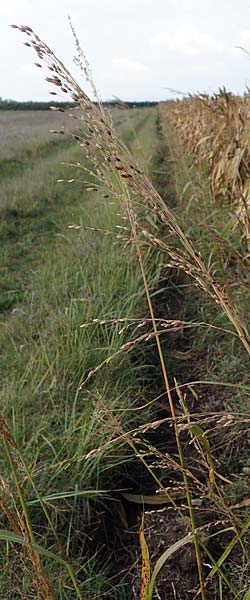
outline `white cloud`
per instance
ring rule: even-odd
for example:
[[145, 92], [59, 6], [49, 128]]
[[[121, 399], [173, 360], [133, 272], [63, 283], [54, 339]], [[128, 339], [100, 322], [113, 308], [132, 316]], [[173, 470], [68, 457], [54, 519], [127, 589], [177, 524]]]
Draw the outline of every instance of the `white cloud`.
[[34, 63], [32, 62], [33, 63], [22, 64], [21, 69], [22, 72], [25, 73], [32, 74], [32, 76], [35, 72], [36, 74], [34, 67]]
[[30, 11], [32, 11], [34, 4], [34, 0], [22, 0], [22, 2], [19, 0], [10, 0], [7, 2], [2, 2], [0, 8], [0, 16], [3, 20], [5, 18], [9, 19], [9, 24], [14, 23], [25, 22], [26, 17], [28, 16]]
[[171, 52], [177, 52], [194, 56], [221, 52], [223, 49], [223, 45], [221, 41], [215, 39], [205, 32], [199, 32], [191, 28], [189, 29], [181, 29], [174, 32], [161, 32], [150, 39], [150, 46], [157, 48], [164, 48]]
[[248, 30], [247, 30], [240, 32], [240, 33], [239, 37], [241, 42], [244, 43], [248, 43], [249, 45], [250, 41], [250, 29]]
[[0, 0], [0, 50], [5, 59], [0, 62], [1, 95], [6, 98], [48, 100], [50, 88], [44, 81], [41, 72], [32, 65], [35, 59], [29, 49], [23, 46], [23, 35], [9, 27], [10, 23], [23, 23], [31, 26], [56, 53], [61, 60], [75, 73], [72, 57], [74, 46], [67, 20], [67, 13], [71, 16], [81, 43], [90, 63], [98, 89], [104, 99], [117, 95], [125, 100], [146, 98], [159, 99], [169, 95], [167, 88], [195, 91], [199, 90], [216, 89], [223, 84], [237, 92], [242, 91], [250, 71], [248, 56], [235, 47], [241, 46], [250, 52], [250, 0], [244, 0], [178, 0], [128, 0], [124, 3], [113, 0], [60, 0], [60, 11], [56, 0], [44, 0], [40, 3], [36, 0]]
[[119, 59], [113, 59], [112, 62], [112, 66], [114, 69], [126, 71], [140, 72], [144, 72], [147, 68], [143, 63], [125, 58], [121, 58]]
[[244, 53], [249, 55], [250, 47], [250, 29], [248, 30], [242, 31], [238, 34], [237, 39], [237, 41], [234, 45], [232, 49], [232, 54], [236, 56], [240, 54]]

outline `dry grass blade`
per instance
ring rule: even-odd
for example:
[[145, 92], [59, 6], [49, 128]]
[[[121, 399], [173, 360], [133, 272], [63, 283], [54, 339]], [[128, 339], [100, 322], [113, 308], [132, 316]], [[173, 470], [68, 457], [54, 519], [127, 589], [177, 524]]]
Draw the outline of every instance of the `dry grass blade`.
[[165, 563], [172, 555], [187, 544], [192, 543], [192, 537], [190, 534], [179, 540], [165, 551], [158, 560], [154, 568], [149, 586], [147, 600], [152, 600], [155, 585], [157, 576]]
[[150, 563], [149, 552], [144, 533], [144, 513], [143, 513], [141, 522], [140, 531], [140, 541], [142, 560], [141, 584], [140, 600], [148, 600], [148, 591], [150, 580]]

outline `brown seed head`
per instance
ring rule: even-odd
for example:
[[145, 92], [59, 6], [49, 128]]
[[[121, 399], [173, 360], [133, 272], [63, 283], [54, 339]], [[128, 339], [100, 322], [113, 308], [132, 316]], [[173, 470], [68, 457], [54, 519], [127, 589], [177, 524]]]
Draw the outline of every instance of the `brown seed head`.
[[0, 416], [0, 437], [4, 438], [9, 445], [16, 449], [16, 445], [14, 440], [9, 431], [9, 429], [7, 425], [2, 416]]

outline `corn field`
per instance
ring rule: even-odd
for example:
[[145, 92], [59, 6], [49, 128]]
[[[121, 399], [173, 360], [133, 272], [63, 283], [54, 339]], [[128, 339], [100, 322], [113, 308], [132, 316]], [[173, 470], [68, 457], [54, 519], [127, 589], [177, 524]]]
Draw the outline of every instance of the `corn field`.
[[250, 96], [248, 90], [243, 97], [238, 97], [223, 89], [216, 94], [209, 96], [204, 94], [188, 97], [181, 101], [161, 103], [160, 109], [163, 122], [168, 121], [177, 135], [181, 151], [188, 157], [188, 161], [194, 164], [208, 179], [213, 202], [228, 202], [230, 210], [235, 209], [235, 224], [241, 227], [249, 249], [250, 224], [249, 220], [250, 198], [250, 128], [249, 124], [250, 108]]

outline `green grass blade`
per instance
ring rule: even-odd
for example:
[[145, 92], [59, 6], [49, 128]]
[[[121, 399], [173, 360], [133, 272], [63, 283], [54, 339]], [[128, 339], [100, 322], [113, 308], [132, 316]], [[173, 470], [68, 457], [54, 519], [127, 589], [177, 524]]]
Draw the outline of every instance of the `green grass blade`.
[[[51, 559], [60, 564], [66, 565], [66, 562], [61, 558], [57, 555], [36, 543], [34, 543], [33, 545], [32, 543], [32, 548], [39, 554], [46, 557], [47, 558]], [[25, 541], [23, 537], [20, 535], [16, 534], [13, 532], [6, 530], [0, 530], [0, 539], [4, 541], [9, 542], [17, 543], [23, 545], [25, 545]]]
[[[49, 495], [43, 496], [41, 496], [41, 500], [44, 502], [49, 502], [62, 499], [79, 497], [82, 496], [91, 499], [98, 497], [101, 495], [105, 495], [108, 493], [107, 490], [71, 490], [73, 491], [64, 492], [60, 492]], [[39, 503], [40, 503], [40, 499], [37, 498], [35, 499], [27, 502], [27, 505], [33, 505]]]
[[151, 600], [153, 594], [156, 578], [159, 572], [165, 563], [174, 553], [187, 544], [193, 542], [193, 538], [190, 534], [179, 540], [169, 547], [161, 556], [156, 563], [156, 564], [153, 571], [150, 583], [148, 593], [148, 600]]

